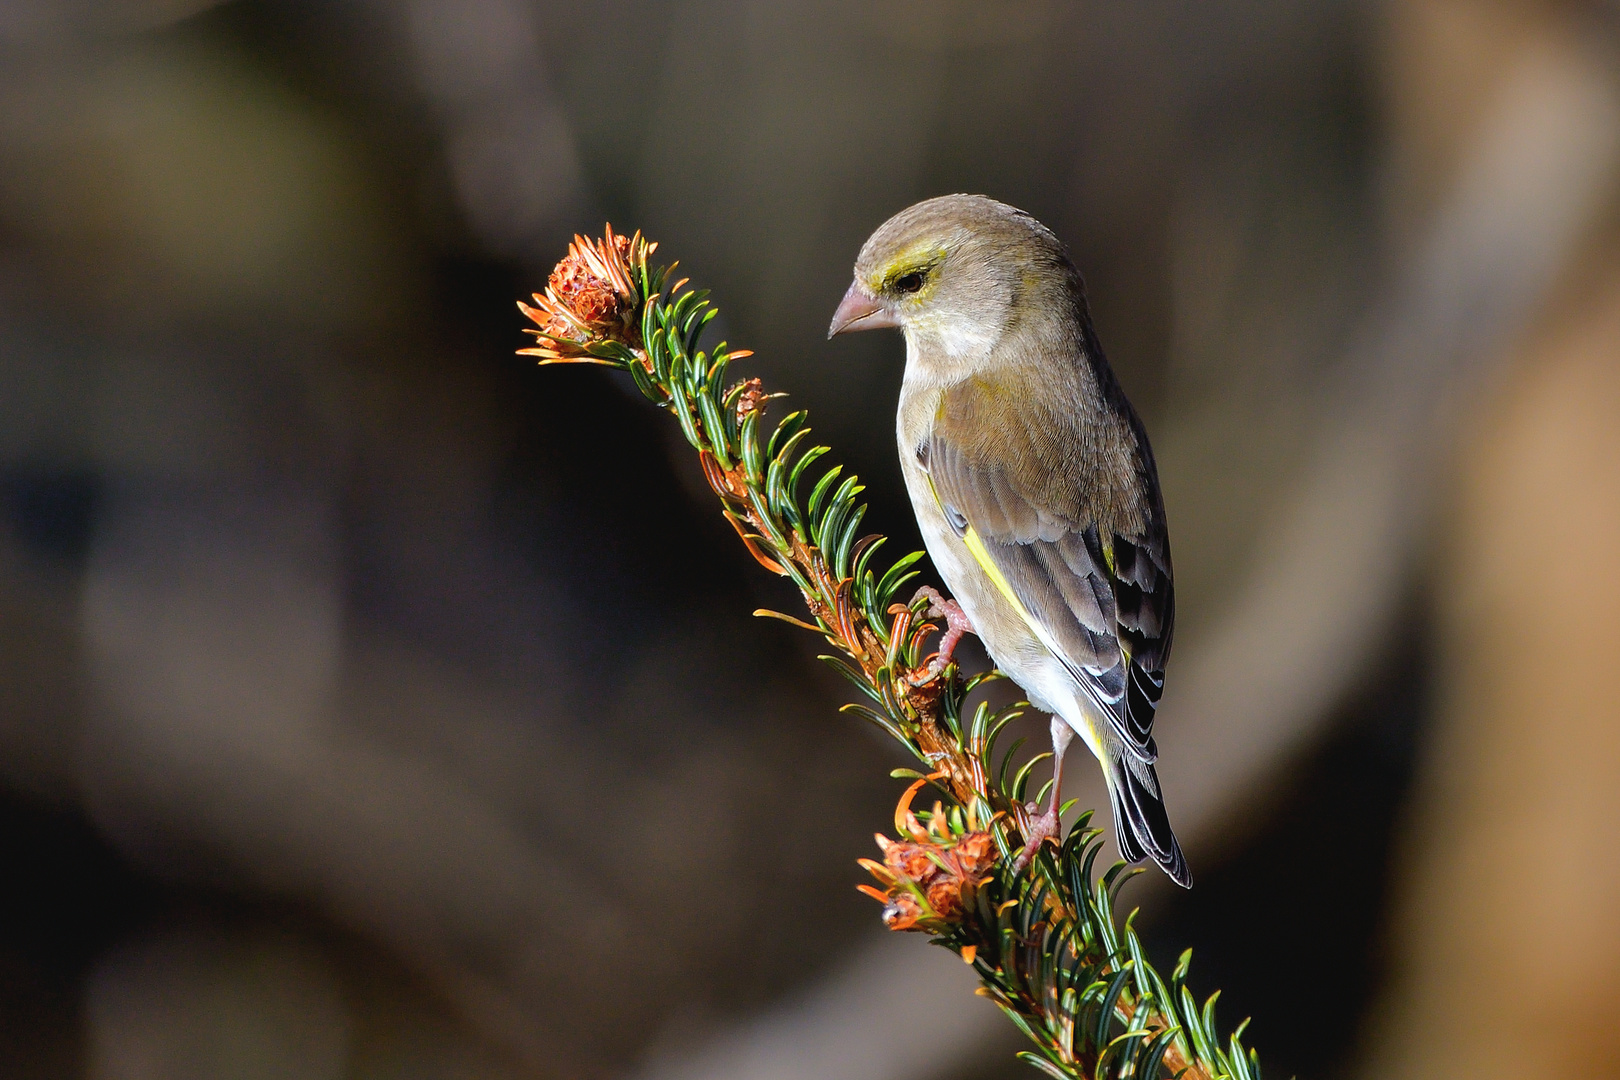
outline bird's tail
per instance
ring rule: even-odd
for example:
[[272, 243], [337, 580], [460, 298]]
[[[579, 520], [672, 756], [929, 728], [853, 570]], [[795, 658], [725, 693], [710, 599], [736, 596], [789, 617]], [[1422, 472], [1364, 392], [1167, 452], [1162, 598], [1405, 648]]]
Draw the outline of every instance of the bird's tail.
[[[1109, 754], [1107, 776], [1118, 845], [1123, 857], [1130, 863], [1152, 858], [1173, 881], [1185, 888], [1191, 888], [1192, 878], [1185, 858], [1171, 827], [1161, 795], [1155, 770], [1150, 763], [1126, 763], [1123, 754]], [[1146, 776], [1138, 776], [1137, 768]]]

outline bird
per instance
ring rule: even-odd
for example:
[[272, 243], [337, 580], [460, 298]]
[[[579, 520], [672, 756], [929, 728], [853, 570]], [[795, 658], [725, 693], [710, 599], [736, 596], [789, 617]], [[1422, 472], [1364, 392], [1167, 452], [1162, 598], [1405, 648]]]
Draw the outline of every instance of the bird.
[[1174, 590], [1166, 518], [1156, 467], [1146, 431], [1108, 364], [1093, 327], [1081, 275], [1056, 235], [1028, 213], [983, 195], [955, 194], [920, 201], [883, 222], [860, 249], [850, 283], [827, 334], [897, 327], [905, 336], [906, 358], [897, 414], [897, 434], [904, 481], [929, 555], [954, 600], [926, 588], [929, 617], [945, 619], [948, 630], [925, 676], [944, 668], [962, 632], [976, 632], [994, 663], [1023, 689], [1031, 706], [1049, 714], [1055, 773], [1046, 812], [1032, 818], [1017, 865], [1020, 870], [1058, 830], [1064, 752], [1077, 734], [1099, 761], [1107, 784], [1119, 852], [1131, 864], [1151, 858], [1173, 881], [1190, 888], [1191, 872], [1171, 826], [1155, 767], [1158, 755], [1153, 726], [1173, 636]]

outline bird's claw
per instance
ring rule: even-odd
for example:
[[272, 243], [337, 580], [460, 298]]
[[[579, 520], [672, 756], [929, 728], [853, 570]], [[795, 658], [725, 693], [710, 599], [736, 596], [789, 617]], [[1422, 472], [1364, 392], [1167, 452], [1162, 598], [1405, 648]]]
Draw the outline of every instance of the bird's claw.
[[1045, 814], [1031, 820], [1029, 830], [1026, 835], [1026, 844], [1014, 861], [1012, 869], [1015, 874], [1021, 873], [1031, 862], [1041, 846], [1049, 840], [1055, 841], [1059, 830], [1059, 816], [1057, 808], [1053, 805]]
[[938, 650], [926, 664], [907, 678], [912, 685], [922, 685], [932, 680], [951, 663], [955, 649], [964, 634], [975, 632], [974, 627], [959, 604], [955, 600], [946, 598], [930, 585], [919, 588], [912, 601], [925, 597], [930, 601], [925, 613], [928, 618], [942, 618], [946, 620], [946, 629], [940, 638]]

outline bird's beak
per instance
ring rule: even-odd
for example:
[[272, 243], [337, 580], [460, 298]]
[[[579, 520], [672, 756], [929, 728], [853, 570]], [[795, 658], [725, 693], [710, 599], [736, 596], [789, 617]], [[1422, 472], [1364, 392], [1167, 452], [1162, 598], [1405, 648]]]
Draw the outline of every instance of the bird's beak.
[[855, 331], [900, 326], [898, 320], [862, 289], [859, 282], [855, 281], [850, 286], [834, 314], [828, 333], [829, 338], [847, 331]]

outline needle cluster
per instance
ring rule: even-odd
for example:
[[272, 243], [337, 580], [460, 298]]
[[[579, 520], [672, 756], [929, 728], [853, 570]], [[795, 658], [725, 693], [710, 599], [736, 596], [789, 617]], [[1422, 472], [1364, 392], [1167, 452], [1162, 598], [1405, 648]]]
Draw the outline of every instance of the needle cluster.
[[[883, 904], [882, 919], [891, 930], [924, 933], [971, 965], [983, 983], [977, 992], [993, 1001], [1035, 1045], [1018, 1057], [1058, 1080], [1182, 1077], [1186, 1080], [1259, 1080], [1258, 1058], [1240, 1042], [1245, 1021], [1224, 1041], [1218, 1036], [1214, 995], [1200, 1005], [1187, 987], [1190, 949], [1166, 980], [1149, 964], [1129, 917], [1116, 917], [1118, 891], [1135, 872], [1120, 861], [1098, 873], [1102, 835], [1084, 811], [1060, 844], [1042, 847], [1024, 869], [1014, 867], [1030, 829], [1032, 772], [1046, 754], [1019, 758], [1021, 740], [1003, 748], [1000, 737], [1023, 706], [995, 709], [973, 694], [1000, 673], [965, 674], [953, 663], [935, 671], [926, 648], [935, 631], [925, 599], [896, 602], [923, 553], [908, 553], [885, 565], [878, 557], [886, 538], [859, 532], [865, 509], [858, 479], [822, 462], [829, 448], [809, 444], [805, 412], [791, 412], [771, 427], [764, 417], [771, 398], [758, 379], [732, 379], [731, 364], [750, 353], [720, 344], [705, 352], [699, 342], [715, 312], [706, 295], [649, 261], [657, 245], [607, 230], [603, 240], [577, 239], [533, 304], [518, 305], [533, 323], [539, 363], [595, 363], [627, 371], [648, 400], [673, 414], [743, 545], [767, 571], [791, 579], [803, 596], [809, 618], [759, 610], [821, 636], [830, 649], [821, 658], [855, 686], [862, 699], [843, 707], [878, 726], [906, 748], [921, 766], [893, 773], [911, 781], [896, 810], [894, 838], [877, 836], [881, 860], [859, 860], [878, 884], [857, 886]], [[911, 808], [924, 788], [936, 796], [930, 809]]]

